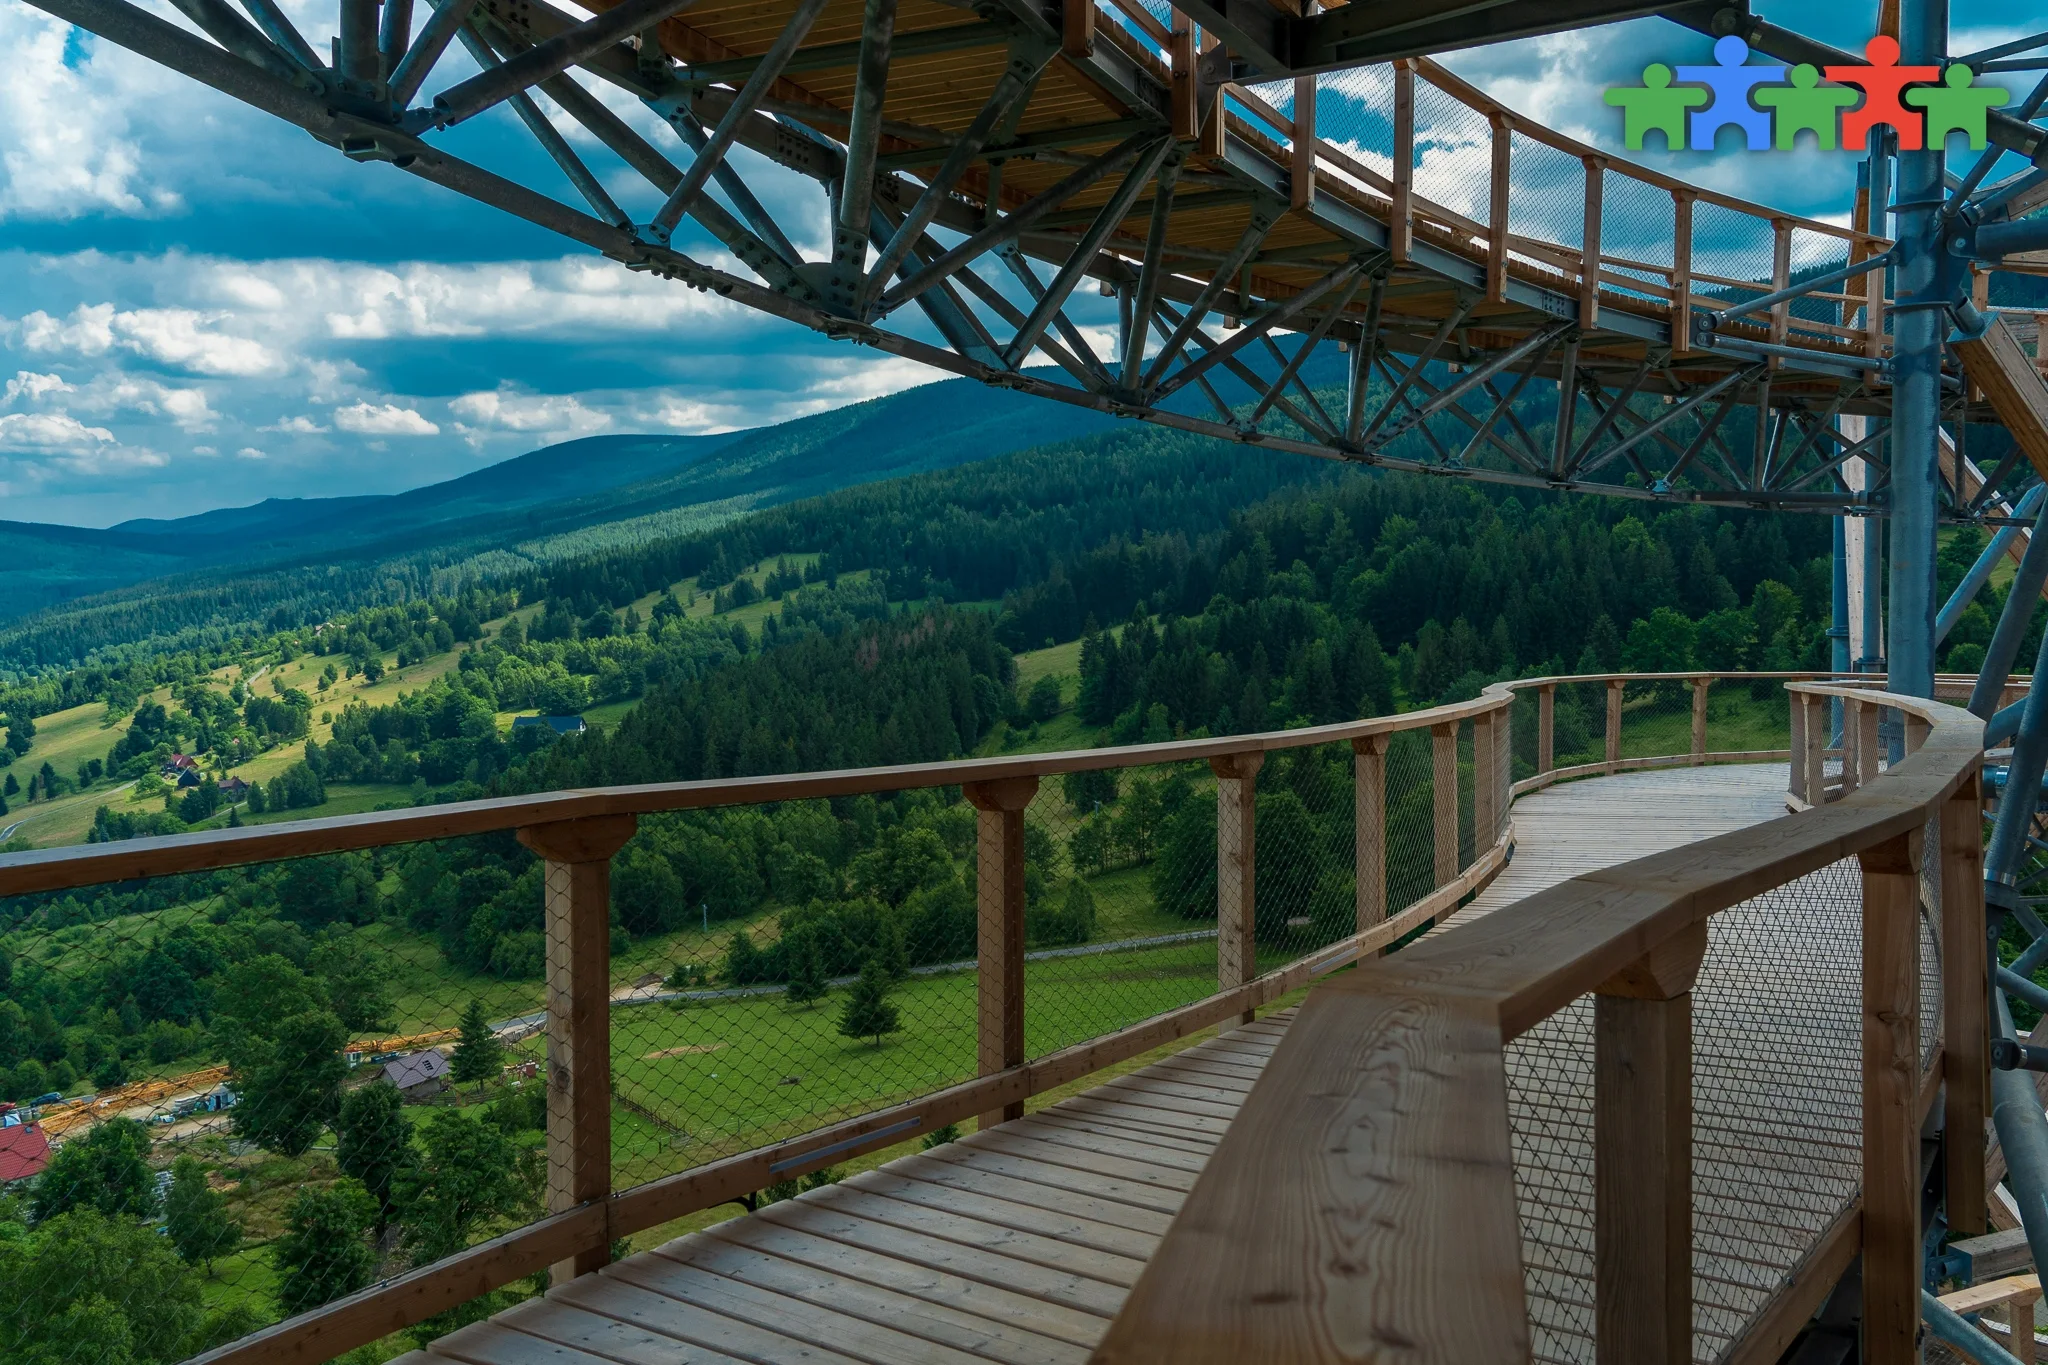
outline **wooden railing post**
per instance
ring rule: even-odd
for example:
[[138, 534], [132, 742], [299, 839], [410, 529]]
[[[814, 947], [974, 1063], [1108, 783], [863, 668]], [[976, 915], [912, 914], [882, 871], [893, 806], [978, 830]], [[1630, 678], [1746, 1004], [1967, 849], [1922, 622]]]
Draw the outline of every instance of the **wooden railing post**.
[[1290, 208], [1304, 211], [1313, 205], [1315, 197], [1316, 135], [1316, 76], [1308, 75], [1295, 78], [1293, 85], [1293, 128], [1290, 163]]
[[1602, 236], [1601, 231], [1606, 157], [1588, 156], [1584, 158], [1585, 175], [1584, 218], [1579, 304], [1579, 324], [1588, 328], [1596, 326], [1599, 318], [1599, 278], [1602, 256]]
[[1807, 732], [1808, 714], [1805, 696], [1796, 692], [1788, 694], [1789, 728], [1789, 759], [1788, 792], [1792, 797], [1810, 804], [1819, 804], [1808, 783], [1807, 764]]
[[1413, 173], [1415, 120], [1414, 105], [1414, 69], [1411, 61], [1398, 59], [1393, 62], [1393, 142], [1390, 171], [1391, 187], [1391, 206], [1389, 232], [1389, 250], [1392, 261], [1397, 264], [1406, 263], [1412, 252], [1413, 228]]
[[1608, 774], [1617, 772], [1620, 756], [1620, 740], [1625, 682], [1616, 678], [1607, 682], [1607, 699], [1605, 745], [1605, 769]]
[[[560, 1213], [610, 1196], [612, 1170], [610, 1046], [610, 859], [633, 835], [637, 822], [632, 815], [587, 817], [518, 829], [519, 842], [543, 859], [547, 1027], [546, 1136], [548, 1213]], [[556, 1286], [604, 1267], [609, 1261], [609, 1239], [552, 1265], [549, 1276]]]
[[1972, 774], [1943, 805], [1941, 820], [1941, 892], [1944, 1025], [1944, 1147], [1947, 1217], [1951, 1229], [1968, 1236], [1986, 1231], [1985, 1122], [1988, 1115], [1988, 953], [1983, 886], [1983, 830], [1980, 775]]
[[[1037, 790], [1039, 778], [1030, 776], [966, 784], [962, 793], [977, 812], [977, 1075], [989, 1075], [1024, 1062], [1024, 982], [1025, 916], [1024, 812]], [[1023, 1115], [1022, 1102], [979, 1114], [976, 1125], [983, 1130]]]
[[1387, 913], [1386, 878], [1386, 756], [1391, 736], [1379, 732], [1354, 740], [1355, 871], [1356, 929], [1362, 933], [1385, 921]]
[[1456, 722], [1432, 725], [1433, 867], [1434, 886], [1443, 886], [1456, 878], [1459, 868], [1459, 819], [1457, 753], [1458, 727]]
[[1867, 1365], [1910, 1365], [1917, 1360], [1922, 1253], [1919, 1199], [1919, 925], [1921, 829], [1917, 823], [1911, 831], [1859, 854], [1863, 884], [1862, 949], [1862, 1108], [1863, 1362]]
[[1841, 774], [1841, 793], [1845, 798], [1859, 786], [1859, 757], [1863, 703], [1855, 698], [1843, 698], [1844, 720], [1842, 735]]
[[[1250, 981], [1257, 974], [1255, 940], [1255, 777], [1264, 762], [1262, 751], [1211, 758], [1210, 765], [1217, 779], [1218, 990], [1227, 990]], [[1254, 1010], [1245, 1010], [1240, 1021], [1249, 1024], [1257, 1018]]]
[[1673, 190], [1674, 210], [1674, 261], [1672, 279], [1672, 349], [1675, 355], [1690, 353], [1690, 307], [1692, 292], [1692, 236], [1694, 195], [1690, 190]]
[[1062, 52], [1070, 58], [1083, 59], [1093, 55], [1095, 44], [1095, 0], [1062, 0]]
[[1176, 141], [1193, 142], [1199, 137], [1201, 116], [1196, 73], [1196, 40], [1192, 19], [1178, 8], [1171, 11], [1171, 29], [1167, 52], [1170, 62], [1170, 109], [1172, 133]]
[[1691, 757], [1693, 766], [1704, 765], [1706, 750], [1707, 710], [1708, 694], [1712, 679], [1705, 677], [1693, 680], [1691, 747]]
[[1488, 226], [1487, 297], [1496, 302], [1505, 300], [1509, 249], [1512, 128], [1506, 112], [1496, 111], [1489, 116], [1491, 129], [1491, 171]]
[[1495, 825], [1497, 796], [1495, 785], [1496, 742], [1495, 712], [1486, 712], [1473, 717], [1474, 799], [1474, 834], [1475, 854], [1491, 844]]
[[1708, 939], [1703, 920], [1683, 931], [1599, 987], [1595, 998], [1595, 1257], [1596, 1359], [1600, 1365], [1684, 1365], [1692, 1359], [1692, 990]]
[[1882, 708], [1878, 704], [1862, 703], [1857, 708], [1857, 742], [1856, 747], [1857, 785], [1861, 787], [1875, 781], [1879, 777], [1882, 754], [1879, 735]]
[[1806, 694], [1799, 699], [1804, 719], [1804, 782], [1809, 804], [1817, 806], [1827, 801], [1825, 770], [1825, 759], [1830, 727], [1830, 707], [1827, 699]]
[[1551, 772], [1554, 767], [1554, 730], [1556, 685], [1548, 684], [1539, 688], [1538, 711], [1538, 739], [1536, 767], [1539, 774]]

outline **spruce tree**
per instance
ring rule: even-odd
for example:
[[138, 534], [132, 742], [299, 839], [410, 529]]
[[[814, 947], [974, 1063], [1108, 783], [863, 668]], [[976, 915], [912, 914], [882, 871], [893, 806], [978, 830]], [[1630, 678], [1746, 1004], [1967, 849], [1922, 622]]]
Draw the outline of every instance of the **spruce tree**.
[[829, 990], [821, 951], [814, 933], [800, 933], [785, 940], [784, 948], [787, 967], [787, 1000], [794, 1005], [809, 1005], [825, 996]]
[[874, 957], [870, 957], [863, 966], [859, 979], [852, 988], [839, 1020], [838, 1030], [841, 1035], [852, 1039], [871, 1038], [878, 1047], [884, 1035], [900, 1028], [898, 1012], [887, 998], [891, 980], [886, 968]]
[[472, 999], [460, 1022], [460, 1037], [451, 1060], [452, 1076], [457, 1083], [473, 1082], [480, 1084], [500, 1074], [504, 1049], [490, 1025], [480, 999]]

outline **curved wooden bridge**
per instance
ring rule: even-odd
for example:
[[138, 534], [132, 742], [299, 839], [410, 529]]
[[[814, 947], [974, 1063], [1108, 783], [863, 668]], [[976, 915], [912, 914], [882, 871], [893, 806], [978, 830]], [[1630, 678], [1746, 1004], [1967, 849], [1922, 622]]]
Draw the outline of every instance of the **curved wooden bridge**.
[[[1084, 1362], [1097, 1347], [1285, 1033], [1295, 1010], [1286, 1007], [1026, 1117], [642, 1253], [404, 1358], [403, 1365], [450, 1359], [473, 1365], [813, 1362], [876, 1365]], [[1696, 995], [1692, 1361], [1775, 1362], [1854, 1252], [1861, 1155], [1859, 963], [1861, 879], [1853, 861], [1823, 869], [1716, 916]], [[1585, 998], [1522, 1037], [1507, 1054], [1507, 1080], [1532, 1360], [1576, 1363], [1595, 1359], [1593, 1009]], [[1514, 862], [1437, 933], [1453, 943], [1461, 926], [1490, 913], [1511, 921], [1524, 898], [1577, 876], [1784, 816], [1788, 769], [1781, 763], [1620, 774], [1552, 788], [1516, 803]], [[1939, 1018], [1938, 950], [1923, 917], [1924, 1020]], [[1105, 1358], [1180, 1359], [1130, 1343]]]

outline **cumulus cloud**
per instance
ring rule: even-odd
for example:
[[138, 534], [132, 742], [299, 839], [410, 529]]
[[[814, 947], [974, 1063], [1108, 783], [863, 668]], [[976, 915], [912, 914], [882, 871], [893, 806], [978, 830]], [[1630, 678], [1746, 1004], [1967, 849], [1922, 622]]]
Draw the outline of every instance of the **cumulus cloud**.
[[12, 413], [0, 416], [0, 448], [21, 451], [63, 450], [115, 443], [112, 431], [102, 427], [89, 427], [66, 414], [36, 414]]
[[439, 434], [440, 427], [413, 409], [394, 405], [359, 402], [334, 411], [334, 424], [340, 430], [362, 435], [381, 436], [399, 435], [430, 436]]
[[73, 392], [73, 386], [57, 375], [21, 371], [6, 383], [4, 391], [0, 391], [0, 406], [10, 406], [18, 399], [25, 397], [32, 402], [40, 402], [50, 394]]
[[609, 413], [593, 411], [572, 395], [525, 395], [505, 390], [466, 393], [450, 402], [450, 410], [458, 420], [458, 429], [487, 428], [513, 432], [543, 432], [583, 436], [606, 428], [613, 424]]
[[87, 358], [102, 356], [118, 348], [164, 365], [201, 374], [228, 377], [251, 377], [275, 372], [282, 367], [281, 356], [259, 341], [216, 329], [230, 315], [220, 312], [205, 313], [188, 308], [148, 308], [118, 311], [112, 303], [81, 304], [62, 320], [38, 309], [24, 316], [20, 325], [21, 344], [30, 353], [69, 354]]
[[261, 431], [291, 434], [318, 434], [330, 431], [330, 427], [319, 423], [309, 416], [295, 415], [259, 428]]

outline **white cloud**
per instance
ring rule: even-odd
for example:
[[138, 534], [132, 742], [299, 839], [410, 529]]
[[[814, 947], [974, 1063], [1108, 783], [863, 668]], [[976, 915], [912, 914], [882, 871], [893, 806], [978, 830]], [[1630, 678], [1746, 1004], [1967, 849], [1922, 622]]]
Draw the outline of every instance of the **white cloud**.
[[268, 459], [267, 453], [257, 448], [244, 446], [236, 452], [238, 458], [258, 461]]
[[611, 426], [611, 414], [590, 410], [574, 395], [524, 395], [506, 390], [467, 393], [453, 400], [449, 406], [459, 423], [458, 429], [472, 427], [517, 432], [543, 432], [582, 436]]
[[268, 432], [292, 434], [317, 434], [331, 431], [330, 427], [320, 424], [309, 416], [295, 415], [258, 429]]
[[90, 427], [65, 414], [13, 414], [0, 415], [0, 448], [29, 451], [70, 449], [116, 443], [112, 431], [102, 427]]
[[358, 434], [378, 436], [401, 435], [430, 436], [439, 434], [440, 427], [413, 409], [389, 405], [359, 402], [334, 411], [334, 422], [337, 429]]
[[5, 385], [4, 392], [0, 392], [0, 406], [12, 405], [18, 398], [25, 396], [32, 402], [41, 402], [48, 394], [74, 392], [73, 386], [57, 375], [21, 371]]
[[250, 378], [282, 369], [282, 357], [259, 341], [212, 329], [232, 315], [220, 312], [205, 313], [185, 308], [150, 308], [119, 311], [111, 303], [81, 304], [63, 321], [39, 309], [21, 319], [21, 338], [24, 348], [35, 353], [69, 352], [84, 357], [102, 356], [117, 348], [163, 364], [207, 375]]
[[25, 6], [11, 5], [0, 11], [0, 44], [8, 53], [8, 78], [0, 83], [0, 127], [8, 130], [0, 147], [0, 218], [66, 219], [108, 210], [135, 216], [154, 206], [175, 207], [176, 197], [137, 184], [143, 159], [128, 126], [129, 100], [98, 71], [98, 59], [73, 65], [65, 60], [68, 43], [90, 41], [63, 22]]

